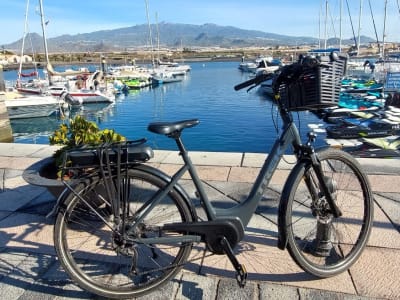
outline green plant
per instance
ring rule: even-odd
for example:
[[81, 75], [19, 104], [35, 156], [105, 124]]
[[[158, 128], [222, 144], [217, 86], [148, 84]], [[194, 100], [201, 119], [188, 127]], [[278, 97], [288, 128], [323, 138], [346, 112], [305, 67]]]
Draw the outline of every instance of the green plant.
[[62, 165], [65, 152], [73, 148], [83, 146], [95, 146], [104, 143], [110, 143], [114, 142], [125, 141], [125, 137], [110, 129], [106, 129], [100, 130], [95, 122], [88, 121], [83, 117], [79, 115], [69, 120], [69, 124], [61, 124], [57, 130], [56, 129], [49, 138], [50, 145], [62, 145], [64, 146], [54, 153], [55, 162], [58, 167]]

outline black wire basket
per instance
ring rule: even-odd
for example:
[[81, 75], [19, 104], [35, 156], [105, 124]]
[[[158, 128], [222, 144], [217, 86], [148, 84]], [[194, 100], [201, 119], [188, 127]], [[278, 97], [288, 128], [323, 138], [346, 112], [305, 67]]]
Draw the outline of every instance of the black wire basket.
[[303, 70], [296, 79], [288, 83], [284, 83], [279, 86], [280, 98], [281, 103], [289, 110], [294, 111], [311, 110], [315, 110], [338, 105], [341, 88], [341, 82], [346, 70], [347, 62], [347, 56], [339, 55], [337, 60], [331, 61], [330, 60], [329, 56], [322, 56], [321, 61], [322, 65], [313, 67], [304, 67]]

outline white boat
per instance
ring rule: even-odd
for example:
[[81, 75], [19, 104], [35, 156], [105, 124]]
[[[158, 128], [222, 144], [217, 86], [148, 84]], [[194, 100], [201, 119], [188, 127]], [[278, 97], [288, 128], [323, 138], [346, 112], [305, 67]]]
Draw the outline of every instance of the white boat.
[[255, 72], [257, 76], [257, 74], [266, 72], [267, 73], [272, 73], [278, 70], [283, 65], [281, 61], [277, 59], [274, 59], [271, 57], [260, 58], [256, 71]]
[[6, 100], [4, 101], [8, 112], [9, 118], [12, 119], [28, 118], [45, 117], [49, 116], [53, 114], [60, 109], [63, 103], [63, 100], [52, 96], [46, 95], [24, 95], [14, 91], [8, 91], [4, 92]]
[[52, 96], [59, 97], [66, 92], [73, 97], [77, 99], [83, 104], [94, 103], [114, 103], [115, 95], [108, 95], [99, 90], [88, 89], [84, 88], [78, 89], [69, 89], [65, 86], [49, 86], [48, 91]]
[[176, 76], [174, 73], [168, 72], [163, 71], [165, 72], [160, 71], [162, 72], [156, 72], [152, 74], [152, 80], [154, 85], [162, 84], [166, 83], [179, 82], [183, 80], [183, 78], [179, 76]]
[[258, 65], [254, 62], [241, 62], [238, 67], [241, 71], [246, 72], [255, 73], [256, 70]]
[[176, 62], [166, 62], [159, 60], [157, 62], [158, 69], [160, 69], [165, 71], [170, 72], [174, 75], [185, 75], [189, 72], [191, 71], [191, 66], [186, 64], [180, 64]]
[[52, 95], [57, 97], [61, 96], [63, 92], [66, 92], [73, 97], [78, 99], [82, 104], [95, 103], [113, 103], [115, 100], [115, 95], [104, 87], [99, 87], [99, 83], [103, 80], [103, 73], [100, 71], [95, 71], [94, 73], [86, 74], [88, 77], [77, 76], [72, 79], [65, 79], [63, 83], [61, 81], [54, 85], [49, 86], [47, 91]]

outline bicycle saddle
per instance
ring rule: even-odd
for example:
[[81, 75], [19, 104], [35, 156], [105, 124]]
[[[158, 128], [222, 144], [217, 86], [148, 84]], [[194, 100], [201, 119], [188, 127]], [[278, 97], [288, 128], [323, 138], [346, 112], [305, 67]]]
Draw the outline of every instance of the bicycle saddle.
[[185, 120], [173, 122], [154, 122], [149, 124], [148, 126], [148, 130], [154, 133], [159, 134], [169, 135], [175, 132], [179, 132], [186, 128], [194, 127], [200, 123], [201, 122], [197, 119], [193, 119], [189, 120]]

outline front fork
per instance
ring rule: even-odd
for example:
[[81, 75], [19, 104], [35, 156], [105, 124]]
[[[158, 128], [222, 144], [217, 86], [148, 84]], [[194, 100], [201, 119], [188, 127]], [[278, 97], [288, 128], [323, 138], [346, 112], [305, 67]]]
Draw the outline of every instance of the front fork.
[[[315, 250], [316, 255], [324, 256], [329, 255], [332, 224], [333, 219], [343, 215], [336, 203], [336, 185], [333, 178], [324, 175], [320, 160], [312, 145], [316, 137], [310, 132], [308, 141], [306, 145], [302, 145], [298, 147], [295, 152], [297, 154], [299, 162], [303, 161], [304, 173], [304, 180], [308, 190], [312, 198], [312, 206], [310, 208], [317, 221], [316, 229]], [[287, 231], [290, 224], [286, 224], [285, 218], [287, 211], [287, 200], [293, 187], [285, 185], [279, 207], [278, 222], [278, 248], [285, 249], [287, 244]]]

